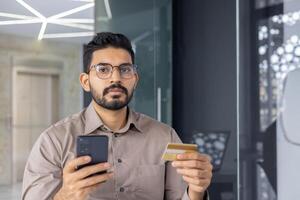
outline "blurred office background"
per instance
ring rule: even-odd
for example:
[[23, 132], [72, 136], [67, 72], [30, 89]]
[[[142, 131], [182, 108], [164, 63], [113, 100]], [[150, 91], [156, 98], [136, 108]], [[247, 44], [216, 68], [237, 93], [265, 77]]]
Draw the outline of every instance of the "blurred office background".
[[[0, 112], [0, 199], [6, 200], [11, 199], [20, 199], [22, 175], [27, 158], [34, 143], [42, 131], [51, 124], [70, 114], [81, 110], [83, 106], [83, 94], [77, 77], [82, 70], [82, 53], [83, 45], [92, 37], [70, 37], [83, 32], [87, 35], [92, 35], [94, 31], [94, 2], [68, 1], [55, 0], [46, 2], [37, 0], [23, 1], [16, 1], [6, 0], [1, 2], [0, 17]], [[63, 18], [68, 18], [65, 22]]]
[[141, 79], [131, 104], [135, 110], [149, 115], [158, 120], [171, 125], [175, 128], [183, 141], [189, 143], [197, 143], [200, 151], [211, 155], [214, 167], [214, 175], [209, 191], [212, 200], [269, 200], [278, 199], [278, 181], [277, 156], [278, 136], [277, 118], [279, 111], [278, 101], [284, 88], [284, 80], [289, 71], [294, 71], [299, 67], [300, 47], [299, 31], [300, 5], [299, 0], [236, 0], [223, 1], [209, 0], [94, 0], [55, 0], [42, 2], [37, 0], [2, 0], [0, 11], [0, 200], [20, 199], [21, 182], [26, 159], [35, 140], [46, 127], [68, 115], [79, 111], [88, 105], [91, 99], [89, 94], [83, 92], [78, 80], [79, 73], [83, 70], [82, 53], [85, 46], [95, 32], [108, 31], [125, 33], [131, 40], [136, 56], [136, 61]]

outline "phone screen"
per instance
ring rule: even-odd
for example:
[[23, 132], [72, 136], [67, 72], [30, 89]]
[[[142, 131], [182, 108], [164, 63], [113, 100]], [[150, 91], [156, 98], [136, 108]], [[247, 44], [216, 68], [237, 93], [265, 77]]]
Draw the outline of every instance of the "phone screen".
[[79, 169], [83, 167], [100, 163], [107, 162], [108, 160], [108, 137], [104, 135], [93, 135], [91, 136], [78, 136], [77, 139], [77, 145], [76, 149], [77, 153], [77, 157], [84, 156], [90, 156], [92, 159], [90, 163], [84, 165], [78, 166], [78, 170]]

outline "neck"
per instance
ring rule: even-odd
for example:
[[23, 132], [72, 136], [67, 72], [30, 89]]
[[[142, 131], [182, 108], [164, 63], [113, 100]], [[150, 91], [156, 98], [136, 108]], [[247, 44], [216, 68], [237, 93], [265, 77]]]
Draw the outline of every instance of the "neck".
[[104, 124], [113, 131], [117, 131], [124, 127], [126, 125], [127, 119], [127, 106], [119, 110], [109, 110], [100, 106], [93, 100], [93, 106], [98, 115], [101, 119]]

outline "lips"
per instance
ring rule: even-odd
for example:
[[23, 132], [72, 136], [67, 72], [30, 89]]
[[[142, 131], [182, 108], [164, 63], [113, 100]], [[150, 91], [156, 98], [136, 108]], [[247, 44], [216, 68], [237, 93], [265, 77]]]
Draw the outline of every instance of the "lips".
[[124, 93], [124, 90], [119, 88], [112, 88], [114, 89], [109, 89], [108, 92], [115, 92]]
[[119, 93], [117, 94], [121, 93], [125, 93], [123, 94], [128, 95], [128, 92], [126, 88], [119, 84], [114, 84], [109, 87], [105, 89], [104, 88], [103, 95], [104, 96], [109, 93]]

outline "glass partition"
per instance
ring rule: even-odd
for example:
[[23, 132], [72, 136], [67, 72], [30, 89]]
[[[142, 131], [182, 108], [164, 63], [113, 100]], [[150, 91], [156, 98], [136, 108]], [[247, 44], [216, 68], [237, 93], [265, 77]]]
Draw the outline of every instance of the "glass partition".
[[136, 110], [166, 123], [171, 124], [172, 120], [171, 114], [172, 102], [171, 98], [172, 92], [171, 81], [172, 83], [171, 58], [171, 36], [172, 26], [171, 22], [172, 14], [171, 10], [172, 0], [127, 0], [125, 1], [111, 0], [109, 1], [96, 1], [96, 11], [95, 9], [96, 19], [95, 28], [96, 32], [109, 31], [122, 33], [129, 37], [132, 43], [136, 56], [136, 63], [138, 66], [138, 71], [140, 78], [139, 84], [132, 101], [131, 106]]
[[[299, 71], [300, 65], [300, 0], [257, 0], [252, 2], [248, 2], [250, 6], [248, 10], [248, 28], [240, 22], [238, 32], [240, 36], [239, 41], [241, 58], [237, 69], [241, 72], [238, 78], [240, 87], [239, 104], [239, 115], [240, 121], [238, 125], [240, 127], [239, 136], [239, 160], [240, 166], [239, 191], [241, 200], [255, 199], [262, 200], [269, 200], [298, 199], [300, 194], [296, 181], [300, 179], [300, 160], [299, 129], [300, 113], [299, 106], [300, 102], [299, 95], [300, 75]], [[246, 21], [243, 7], [246, 2], [238, 1], [240, 10], [239, 13], [239, 19]], [[245, 29], [251, 30], [246, 35]], [[247, 46], [242, 46], [246, 44], [250, 44]], [[248, 48], [246, 50], [240, 47]]]

